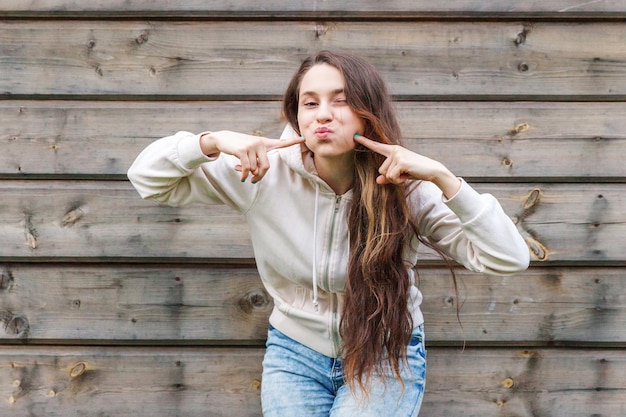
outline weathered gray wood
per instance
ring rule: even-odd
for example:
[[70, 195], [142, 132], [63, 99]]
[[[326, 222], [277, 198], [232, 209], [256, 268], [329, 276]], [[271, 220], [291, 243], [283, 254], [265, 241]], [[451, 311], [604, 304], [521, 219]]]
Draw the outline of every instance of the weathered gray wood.
[[[233, 343], [258, 343], [266, 337], [269, 314], [273, 305], [271, 298], [265, 291], [254, 268], [213, 268], [202, 266], [188, 268], [164, 266], [156, 267], [101, 265], [97, 266], [29, 264], [0, 266], [0, 276], [5, 284], [0, 284], [0, 319], [4, 324], [0, 329], [0, 338], [37, 340], [48, 339], [58, 343], [72, 343], [126, 341], [145, 343], [149, 341], [185, 343], [210, 343], [214, 341], [229, 341]], [[27, 324], [20, 330], [6, 324], [16, 318], [21, 318]]]
[[303, 57], [318, 49], [338, 49], [347, 50], [371, 59], [388, 80], [392, 93], [413, 96], [482, 96], [562, 98], [580, 97], [595, 98], [623, 97], [626, 93], [626, 27], [620, 23], [538, 23], [531, 25], [495, 22], [390, 22], [383, 24], [375, 22], [273, 22], [217, 22], [53, 21], [4, 21], [0, 27], [4, 58], [0, 62], [0, 90], [8, 94], [31, 95], [113, 95], [238, 96], [280, 95]]
[[[130, 412], [139, 417], [206, 416], [209, 409], [211, 416], [260, 416], [260, 386], [262, 349], [202, 348], [81, 348], [23, 347], [4, 347], [0, 352], [0, 414], [20, 417], [45, 415], [49, 417], [75, 417], [87, 415], [126, 415]], [[522, 417], [540, 416], [563, 417], [620, 416], [625, 414], [626, 354], [621, 350], [606, 350], [550, 349], [542, 350], [429, 348], [427, 384], [422, 413], [429, 416]]]
[[[245, 260], [253, 257], [246, 225], [242, 216], [223, 205], [206, 206], [196, 205], [180, 208], [169, 207], [141, 199], [128, 182], [66, 181], [0, 181], [0, 212], [4, 214], [0, 222], [0, 236], [4, 237], [0, 250], [0, 259], [55, 259], [81, 258], [89, 260], [114, 258], [132, 260], [150, 259], [159, 260], [168, 258], [188, 261], [223, 260]], [[626, 216], [624, 186], [617, 184], [474, 184], [477, 190], [494, 194], [515, 222], [528, 243], [534, 258], [541, 261], [621, 262], [626, 252]], [[437, 259], [431, 254], [425, 253], [426, 259]]]
[[27, 347], [14, 348], [5, 346], [0, 351], [0, 415], [61, 417], [96, 416], [143, 416], [147, 417], [196, 416], [260, 416], [260, 382], [262, 351], [236, 348], [208, 349], [163, 348], [149, 349], [131, 349]]
[[530, 417], [543, 416], [562, 417], [621, 416], [626, 412], [626, 405], [624, 401], [626, 354], [623, 350], [606, 350], [582, 349], [568, 350], [504, 350], [470, 349], [463, 351], [459, 349], [431, 349], [428, 357], [429, 363], [423, 413], [428, 416], [458, 416], [481, 417], [485, 416]]
[[[421, 277], [429, 350], [429, 377], [422, 415], [454, 417], [609, 417], [626, 415], [626, 272], [626, 219], [623, 164], [626, 136], [626, 2], [565, 0], [514, 2], [503, 0], [285, 1], [121, 0], [90, 2], [74, 0], [1, 0], [0, 9], [0, 167], [0, 338], [0, 416], [258, 416], [262, 345], [271, 303], [256, 274], [244, 218], [221, 206], [170, 208], [143, 201], [121, 178], [135, 155], [150, 141], [178, 130], [231, 129], [274, 136], [282, 130], [277, 100], [302, 57], [318, 49], [346, 49], [369, 58], [382, 72], [400, 101], [398, 108], [408, 147], [445, 162], [456, 174], [484, 182], [475, 188], [497, 195], [527, 240], [535, 260], [548, 261], [514, 277], [490, 277], [459, 271], [460, 301], [456, 297], [448, 272], [427, 252]], [[455, 301], [461, 302], [461, 329], [456, 316]], [[576, 349], [543, 348], [562, 345]]]
[[4, 0], [0, 8], [0, 13], [8, 15], [16, 14], [25, 15], [46, 12], [56, 15], [73, 12], [78, 13], [97, 12], [99, 17], [104, 14], [125, 15], [135, 12], [142, 16], [154, 14], [158, 15], [209, 16], [224, 16], [258, 15], [276, 17], [284, 14], [291, 15], [295, 13], [319, 15], [324, 14], [331, 16], [358, 16], [366, 12], [374, 13], [376, 17], [392, 16], [431, 15], [456, 17], [461, 16], [488, 16], [495, 13], [499, 16], [529, 16], [607, 16], [622, 15], [626, 10], [624, 3], [619, 1], [606, 1], [557, 0], [513, 3], [508, 0], [494, 0], [487, 2], [480, 0], [442, 0], [435, 2], [424, 0], [400, 0], [382, 3], [375, 0], [316, 1], [293, 0], [288, 2], [268, 0], [261, 3], [253, 1], [214, 0], [209, 2], [201, 0], [174, 1], [168, 0], [135, 0], [131, 2], [124, 0], [111, 0], [102, 3], [96, 2], [85, 3], [75, 0]]
[[[272, 304], [254, 268], [239, 268], [151, 266], [15, 264], [0, 266], [0, 340], [34, 343], [91, 344], [163, 344], [263, 344]], [[460, 299], [460, 325], [456, 315], [456, 297], [450, 273], [446, 268], [420, 268], [420, 288], [424, 295], [423, 309], [427, 327], [429, 344], [454, 344], [542, 345], [556, 343], [599, 343], [626, 346], [626, 276], [621, 268], [534, 268], [513, 277], [494, 277], [457, 270]]]
[[456, 315], [456, 297], [453, 285], [446, 270], [434, 269], [422, 270], [420, 284], [424, 297], [423, 310], [430, 341], [446, 343], [463, 340], [469, 342], [508, 344], [560, 343], [586, 345], [601, 342], [617, 343], [622, 344], [626, 336], [620, 329], [625, 328], [626, 312], [626, 274], [623, 268], [584, 267], [562, 268], [547, 268], [531, 267], [527, 272], [508, 277], [498, 277], [469, 273], [462, 270], [457, 270], [459, 291], [460, 325]]
[[[572, 179], [599, 177], [623, 178], [626, 174], [621, 157], [626, 153], [626, 106], [625, 102], [605, 103], [474, 102], [397, 102], [396, 106], [407, 146], [442, 162], [462, 177], [483, 178], [503, 177], [507, 178], [568, 177]], [[0, 173], [7, 175], [124, 175], [136, 155], [152, 141], [180, 130], [196, 132], [227, 129], [278, 138], [284, 125], [280, 117], [280, 103], [272, 101], [240, 102], [140, 102], [13, 101], [0, 101]]]

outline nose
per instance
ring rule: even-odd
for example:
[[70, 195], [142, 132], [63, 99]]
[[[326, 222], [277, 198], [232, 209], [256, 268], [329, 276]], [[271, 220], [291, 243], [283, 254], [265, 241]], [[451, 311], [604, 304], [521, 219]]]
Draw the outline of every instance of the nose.
[[316, 120], [320, 123], [324, 123], [329, 121], [333, 119], [332, 111], [331, 107], [329, 103], [321, 102], [318, 106], [316, 117]]

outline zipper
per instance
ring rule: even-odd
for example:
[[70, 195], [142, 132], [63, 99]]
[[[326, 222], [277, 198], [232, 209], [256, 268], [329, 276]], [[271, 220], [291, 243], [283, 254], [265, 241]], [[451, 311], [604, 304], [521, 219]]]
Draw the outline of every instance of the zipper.
[[330, 291], [331, 287], [330, 282], [330, 259], [332, 255], [332, 244], [334, 237], [336, 219], [338, 214], [342, 197], [336, 195], [333, 213], [331, 219], [331, 228], [328, 243], [328, 251], [325, 260], [325, 268], [323, 277], [325, 286], [329, 291], [331, 298], [331, 313], [330, 330], [335, 356], [337, 356], [339, 351], [339, 335], [338, 312], [338, 302], [337, 295]]
[[331, 292], [331, 312], [332, 316], [331, 327], [331, 332], [334, 354], [335, 352], [335, 357], [339, 356], [339, 347], [340, 343], [339, 338], [339, 332], [338, 309], [338, 299], [337, 294]]
[[329, 249], [324, 260], [325, 264], [324, 276], [323, 276], [325, 287], [330, 290], [330, 277], [329, 279], [330, 271], [330, 259], [332, 255], [332, 244], [334, 237], [336, 217], [340, 208], [341, 196], [336, 196], [335, 201], [334, 210], [331, 219], [331, 228], [329, 236], [328, 245]]

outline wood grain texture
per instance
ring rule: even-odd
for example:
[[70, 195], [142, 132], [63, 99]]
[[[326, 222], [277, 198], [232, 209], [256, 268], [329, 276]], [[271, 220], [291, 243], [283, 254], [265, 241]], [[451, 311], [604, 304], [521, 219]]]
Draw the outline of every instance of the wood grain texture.
[[43, 20], [39, 21], [4, 21], [0, 27], [0, 41], [3, 46], [3, 58], [0, 62], [0, 90], [7, 95], [108, 95], [200, 97], [249, 96], [280, 96], [303, 57], [321, 49], [347, 50], [371, 60], [389, 82], [391, 92], [411, 97], [452, 96], [563, 99], [603, 99], [626, 96], [626, 26], [616, 23], [541, 23], [529, 24], [493, 22], [392, 22], [382, 25], [375, 22], [276, 22], [270, 25], [265, 22], [168, 22]]
[[509, 277], [486, 276], [458, 269], [458, 298], [448, 270], [428, 251], [419, 269], [429, 355], [427, 391], [421, 415], [436, 417], [614, 417], [626, 415], [626, 205], [624, 156], [626, 147], [626, 2], [613, 0], [567, 0], [512, 2], [503, 0], [291, 1], [117, 0], [90, 2], [74, 0], [1, 0], [0, 13], [0, 416], [99, 417], [260, 416], [261, 365], [268, 319], [273, 303], [258, 277], [244, 217], [221, 205], [171, 208], [140, 199], [124, 176], [133, 159], [149, 142], [180, 130], [195, 131], [230, 129], [276, 138], [282, 130], [279, 99], [302, 58], [319, 49], [349, 50], [372, 61], [390, 85], [407, 147], [443, 162], [458, 175], [471, 179], [478, 190], [496, 195], [525, 238], [534, 262], [528, 271]]
[[5, 325], [18, 316], [28, 323], [28, 328], [21, 332], [16, 332], [10, 327], [0, 327], [0, 338], [27, 339], [31, 342], [68, 343], [148, 343], [202, 344], [228, 341], [235, 344], [260, 343], [266, 336], [269, 314], [273, 306], [271, 298], [264, 290], [255, 268], [232, 268], [168, 266], [155, 267], [106, 265], [92, 266], [46, 264], [1, 266], [0, 273], [5, 283], [0, 290], [0, 320], [3, 312]]
[[[209, 409], [212, 416], [260, 416], [260, 399], [262, 349], [204, 348], [98, 348], [6, 347], [0, 353], [0, 414], [21, 417], [44, 414], [48, 417], [75, 417], [87, 415], [126, 415], [130, 409], [137, 417], [205, 416]], [[537, 350], [502, 349], [465, 349], [429, 348], [427, 382], [422, 414], [431, 416], [520, 417], [543, 416], [562, 417], [619, 416], [626, 412], [623, 396], [626, 385], [626, 356], [622, 350], [541, 349]]]
[[97, 11], [99, 15], [126, 15], [133, 12], [142, 14], [196, 16], [269, 16], [276, 18], [282, 15], [305, 14], [349, 17], [369, 12], [371, 17], [400, 16], [471, 16], [475, 18], [495, 14], [502, 17], [509, 16], [571, 16], [584, 17], [621, 15], [626, 13], [626, 6], [620, 1], [603, 0], [597, 1], [562, 0], [517, 2], [513, 5], [508, 0], [494, 0], [487, 2], [479, 0], [444, 0], [436, 2], [425, 0], [400, 0], [383, 3], [375, 0], [315, 1], [294, 0], [289, 2], [269, 0], [263, 2], [222, 0], [213, 1], [189, 0], [182, 2], [163, 0], [135, 0], [131, 2], [124, 0], [112, 0], [102, 3], [83, 3], [76, 0], [5, 0], [0, 8], [0, 13], [27, 15], [45, 12], [55, 15], [72, 12], [80, 14]]
[[[244, 218], [224, 205], [169, 207], [141, 199], [128, 182], [112, 181], [0, 181], [0, 211], [4, 216], [0, 222], [0, 234], [5, 241], [0, 247], [0, 260], [30, 259], [34, 261], [50, 259], [117, 260], [140, 261], [181, 260], [185, 262], [228, 261], [252, 260], [253, 254]], [[540, 261], [623, 262], [626, 251], [626, 213], [622, 184], [474, 184], [477, 191], [492, 193], [515, 222], [528, 244], [534, 259]], [[437, 259], [433, 255], [425, 252], [425, 259]], [[246, 183], [241, 186], [255, 186]]]
[[[626, 174], [621, 155], [626, 153], [626, 103], [464, 102], [396, 102], [396, 108], [407, 147], [441, 161], [458, 175], [473, 179], [508, 178], [588, 180], [595, 178], [621, 180]], [[175, 102], [37, 101], [9, 100], [0, 102], [0, 174], [7, 177], [71, 175], [76, 177], [123, 176], [137, 154], [152, 141], [180, 130], [199, 132], [207, 130], [232, 130], [278, 138], [284, 125], [280, 116], [280, 103], [273, 101], [240, 102], [226, 101]]]
[[[263, 287], [254, 267], [150, 266], [46, 264], [4, 264], [0, 268], [0, 341], [59, 344], [121, 344], [144, 345], [251, 344], [260, 346], [264, 343], [272, 301]], [[565, 345], [598, 343], [626, 347], [626, 281], [620, 268], [549, 268], [534, 267], [523, 273], [507, 277], [488, 276], [457, 269], [459, 292], [460, 324], [456, 315], [456, 297], [450, 273], [446, 268], [421, 267], [419, 286], [424, 296], [422, 308], [427, 326], [429, 343], [439, 345], [461, 344], [465, 342], [471, 345]]]

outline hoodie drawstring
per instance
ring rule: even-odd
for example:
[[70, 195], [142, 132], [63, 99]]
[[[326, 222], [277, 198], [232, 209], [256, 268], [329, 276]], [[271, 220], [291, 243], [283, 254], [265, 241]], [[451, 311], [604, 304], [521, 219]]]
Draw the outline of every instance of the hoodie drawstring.
[[320, 194], [319, 184], [316, 184], [315, 203], [314, 211], [313, 230], [313, 240], [312, 269], [313, 300], [313, 303], [315, 312], [319, 312], [318, 292], [317, 277], [317, 271], [316, 267], [317, 265], [316, 254], [317, 232], [318, 205], [319, 199], [319, 192]]

